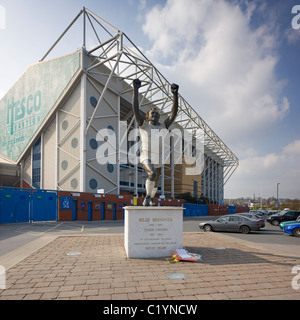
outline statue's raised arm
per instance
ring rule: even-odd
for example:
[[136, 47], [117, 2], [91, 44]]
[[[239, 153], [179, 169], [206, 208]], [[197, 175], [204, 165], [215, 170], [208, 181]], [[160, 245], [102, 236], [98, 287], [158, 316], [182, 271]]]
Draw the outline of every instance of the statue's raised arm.
[[144, 118], [140, 112], [139, 109], [138, 88], [139, 89], [141, 86], [141, 82], [139, 79], [135, 79], [133, 82], [133, 89], [134, 87], [133, 96], [133, 100], [132, 104], [133, 110], [138, 126], [140, 126], [143, 124]]
[[173, 83], [171, 86], [171, 91], [173, 95], [173, 103], [172, 110], [170, 114], [165, 121], [165, 127], [168, 129], [174, 121], [177, 115], [178, 111], [178, 93], [179, 87], [178, 85]]

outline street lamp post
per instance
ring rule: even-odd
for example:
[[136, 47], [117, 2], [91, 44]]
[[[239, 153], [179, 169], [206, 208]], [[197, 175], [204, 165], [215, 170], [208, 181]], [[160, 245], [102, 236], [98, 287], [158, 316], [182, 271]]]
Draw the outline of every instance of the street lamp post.
[[279, 184], [281, 183], [277, 183], [277, 197], [278, 209], [279, 207]]

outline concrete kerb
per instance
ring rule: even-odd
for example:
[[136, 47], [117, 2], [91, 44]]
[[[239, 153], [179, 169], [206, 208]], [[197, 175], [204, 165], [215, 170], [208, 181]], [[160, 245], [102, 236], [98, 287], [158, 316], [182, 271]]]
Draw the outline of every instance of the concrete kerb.
[[58, 235], [54, 236], [48, 235], [39, 238], [25, 245], [21, 246], [18, 248], [0, 257], [0, 265], [4, 266], [6, 270], [8, 270], [29, 256], [56, 239]]

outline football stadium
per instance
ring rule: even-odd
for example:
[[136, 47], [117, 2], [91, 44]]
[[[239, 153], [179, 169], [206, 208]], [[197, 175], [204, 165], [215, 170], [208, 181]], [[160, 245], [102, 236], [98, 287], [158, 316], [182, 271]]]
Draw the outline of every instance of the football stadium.
[[[83, 8], [39, 62], [30, 65], [0, 101], [0, 186], [51, 190], [111, 195], [141, 195], [145, 193], [145, 182], [147, 175], [138, 161], [129, 161], [133, 158], [139, 158], [133, 145], [138, 145], [138, 139], [135, 134], [137, 126], [132, 109], [133, 80], [139, 78], [142, 83], [139, 99], [141, 112], [145, 114], [153, 106], [158, 107], [162, 122], [171, 111], [172, 103], [171, 84], [130, 39], [126, 34], [113, 26], [88, 9]], [[157, 194], [162, 197], [173, 199], [177, 196], [189, 192], [194, 198], [207, 197], [211, 203], [223, 203], [224, 187], [238, 166], [238, 159], [234, 154], [201, 117], [179, 93], [179, 110], [172, 127], [189, 133], [192, 138], [191, 158], [195, 159], [197, 141], [201, 141], [203, 147], [201, 157], [201, 171], [194, 174], [187, 174], [187, 169], [195, 167], [185, 157], [176, 155], [174, 151], [175, 136], [169, 140], [169, 162], [162, 166], [161, 175]], [[63, 56], [49, 58], [56, 46], [64, 40], [66, 35], [76, 23], [81, 25], [82, 46], [75, 51]], [[87, 45], [88, 36], [96, 39], [93, 45]]]

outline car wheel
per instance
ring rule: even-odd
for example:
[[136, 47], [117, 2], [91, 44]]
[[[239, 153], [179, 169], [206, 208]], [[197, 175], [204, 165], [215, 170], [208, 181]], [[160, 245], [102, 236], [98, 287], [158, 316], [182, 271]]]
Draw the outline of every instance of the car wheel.
[[211, 225], [207, 224], [206, 225], [205, 224], [203, 228], [204, 230], [204, 231], [208, 232], [212, 231], [212, 229]]
[[274, 226], [278, 226], [279, 225], [279, 221], [275, 219], [276, 220], [274, 220], [270, 223]]
[[248, 234], [250, 232], [250, 228], [249, 227], [245, 225], [246, 226], [241, 226], [240, 228], [240, 232], [244, 234]]
[[294, 236], [299, 237], [300, 237], [300, 228], [294, 228], [292, 233], [293, 233]]

